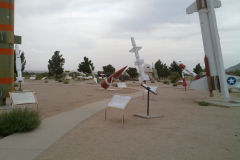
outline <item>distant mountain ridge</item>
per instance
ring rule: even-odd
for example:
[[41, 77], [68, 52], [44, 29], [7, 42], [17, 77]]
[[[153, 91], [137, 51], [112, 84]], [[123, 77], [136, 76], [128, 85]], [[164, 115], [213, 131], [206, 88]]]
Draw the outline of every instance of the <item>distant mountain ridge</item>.
[[239, 63], [235, 65], [230, 67], [225, 70], [227, 72], [234, 72], [238, 70], [240, 70], [240, 63]]

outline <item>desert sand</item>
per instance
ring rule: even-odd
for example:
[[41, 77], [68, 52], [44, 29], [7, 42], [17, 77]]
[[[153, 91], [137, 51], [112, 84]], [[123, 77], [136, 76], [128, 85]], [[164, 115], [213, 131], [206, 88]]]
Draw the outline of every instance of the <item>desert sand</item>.
[[[80, 82], [78, 81], [72, 81], [68, 84], [58, 83], [53, 80], [49, 80], [48, 84], [43, 81], [39, 80], [26, 80], [22, 86], [23, 90], [30, 90], [36, 93], [39, 106], [40, 115], [42, 119], [66, 111], [76, 108], [88, 103], [93, 102], [107, 98], [109, 98], [114, 94], [123, 94], [132, 93], [137, 91], [137, 89], [126, 88], [120, 90], [117, 88], [111, 91], [107, 91], [94, 84], [92, 80]], [[134, 86], [134, 82], [133, 84], [130, 86]]]
[[[208, 97], [208, 93], [191, 90], [186, 91], [181, 87], [173, 87], [170, 85], [164, 85], [160, 83], [153, 85], [158, 85], [158, 96], [151, 95], [150, 99], [150, 114], [162, 115], [162, 118], [150, 119], [141, 119], [132, 115], [136, 113], [146, 113], [146, 95], [132, 99], [128, 105], [127, 111], [125, 117], [125, 123], [123, 129], [121, 123], [121, 116], [120, 111], [113, 109], [108, 110], [108, 118], [104, 122], [104, 112], [103, 110], [81, 123], [61, 138], [41, 154], [37, 159], [42, 160], [50, 160], [54, 159], [63, 160], [75, 160], [79, 159], [84, 160], [123, 160], [201, 160], [234, 160], [238, 159], [238, 108], [227, 108], [215, 106], [199, 106], [194, 100], [201, 98]], [[105, 98], [110, 97], [114, 94], [120, 94], [136, 92], [140, 87], [135, 83], [129, 82], [128, 85], [137, 89], [123, 89], [112, 92], [101, 90], [92, 84], [81, 83], [61, 84], [52, 83], [44, 84], [34, 82], [25, 85], [23, 89], [29, 89], [37, 92], [41, 117], [44, 118], [76, 107], [80, 107], [85, 104]]]

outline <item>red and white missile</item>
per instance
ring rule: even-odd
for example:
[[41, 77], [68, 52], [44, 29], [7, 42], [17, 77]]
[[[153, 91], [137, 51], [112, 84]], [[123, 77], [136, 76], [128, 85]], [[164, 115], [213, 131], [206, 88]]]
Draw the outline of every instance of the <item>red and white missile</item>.
[[207, 77], [202, 78], [196, 82], [192, 83], [191, 85], [197, 89], [198, 88], [203, 88], [203, 86], [208, 86], [208, 88], [210, 92], [210, 96], [214, 96], [213, 95], [210, 90], [220, 87], [221, 95], [223, 99], [225, 99], [229, 98], [229, 94], [226, 81], [226, 78], [224, 66], [222, 54], [221, 47], [216, 18], [215, 12], [215, 8], [220, 8], [221, 6], [221, 1], [217, 0], [195, 0], [186, 10], [187, 14], [191, 14], [198, 11], [200, 23], [202, 35], [204, 49], [205, 55], [205, 61], [206, 69], [208, 65], [208, 73]]
[[[187, 69], [186, 65], [184, 65], [180, 60], [179, 62], [175, 61], [178, 65], [183, 71], [184, 72], [191, 75], [192, 76], [194, 76], [196, 80], [200, 78], [200, 76], [193, 72]], [[183, 78], [184, 76], [182, 72]]]
[[128, 66], [126, 66], [122, 68], [116, 72], [111, 75], [107, 78], [101, 82], [101, 87], [105, 89], [107, 89], [111, 84], [114, 80], [115, 79], [117, 79], [121, 74], [127, 67]]

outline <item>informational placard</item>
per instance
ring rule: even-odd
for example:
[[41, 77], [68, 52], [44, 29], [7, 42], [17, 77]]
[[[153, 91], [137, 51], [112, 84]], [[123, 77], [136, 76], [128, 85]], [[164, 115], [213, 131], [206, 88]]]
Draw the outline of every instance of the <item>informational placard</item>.
[[14, 44], [21, 44], [22, 42], [22, 37], [17, 35], [14, 35]]
[[114, 96], [111, 100], [108, 105], [108, 107], [118, 108], [120, 109], [124, 109], [127, 105], [131, 99], [131, 98], [132, 97], [128, 96], [114, 95]]
[[126, 83], [117, 83], [118, 88], [126, 88], [126, 86], [127, 88]]
[[[150, 89], [154, 92], [157, 93], [157, 86], [146, 86], [151, 88]], [[143, 91], [146, 93], [149, 91], [145, 90]]]
[[37, 100], [34, 92], [30, 91], [23, 91], [21, 92], [10, 92], [10, 96], [12, 101], [12, 106], [16, 105], [31, 104], [37, 104]]

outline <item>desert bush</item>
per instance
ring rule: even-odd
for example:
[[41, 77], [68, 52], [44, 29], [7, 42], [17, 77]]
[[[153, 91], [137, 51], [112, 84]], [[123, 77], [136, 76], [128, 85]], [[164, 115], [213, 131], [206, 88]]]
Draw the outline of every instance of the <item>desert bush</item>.
[[40, 74], [37, 74], [36, 76], [36, 80], [40, 80], [44, 77]]
[[120, 82], [121, 81], [125, 81], [130, 79], [130, 77], [126, 74], [121, 74], [119, 77]]
[[181, 77], [180, 76], [178, 72], [172, 72], [169, 77], [169, 78], [171, 82], [171, 83], [175, 83], [179, 80], [180, 80]]
[[232, 93], [232, 89], [230, 88], [228, 89], [229, 93]]
[[169, 81], [168, 80], [164, 80], [163, 83], [165, 84], [169, 84]]
[[201, 101], [197, 103], [201, 106], [208, 106], [209, 104], [209, 103], [202, 101]]
[[63, 84], [64, 83], [65, 84], [69, 84], [69, 80], [64, 80]]
[[0, 136], [7, 136], [14, 133], [19, 132], [27, 132], [33, 130], [39, 126], [40, 124], [40, 120], [39, 113], [36, 111], [30, 109], [24, 108], [26, 109], [14, 109], [8, 112], [4, 112], [0, 114]]

